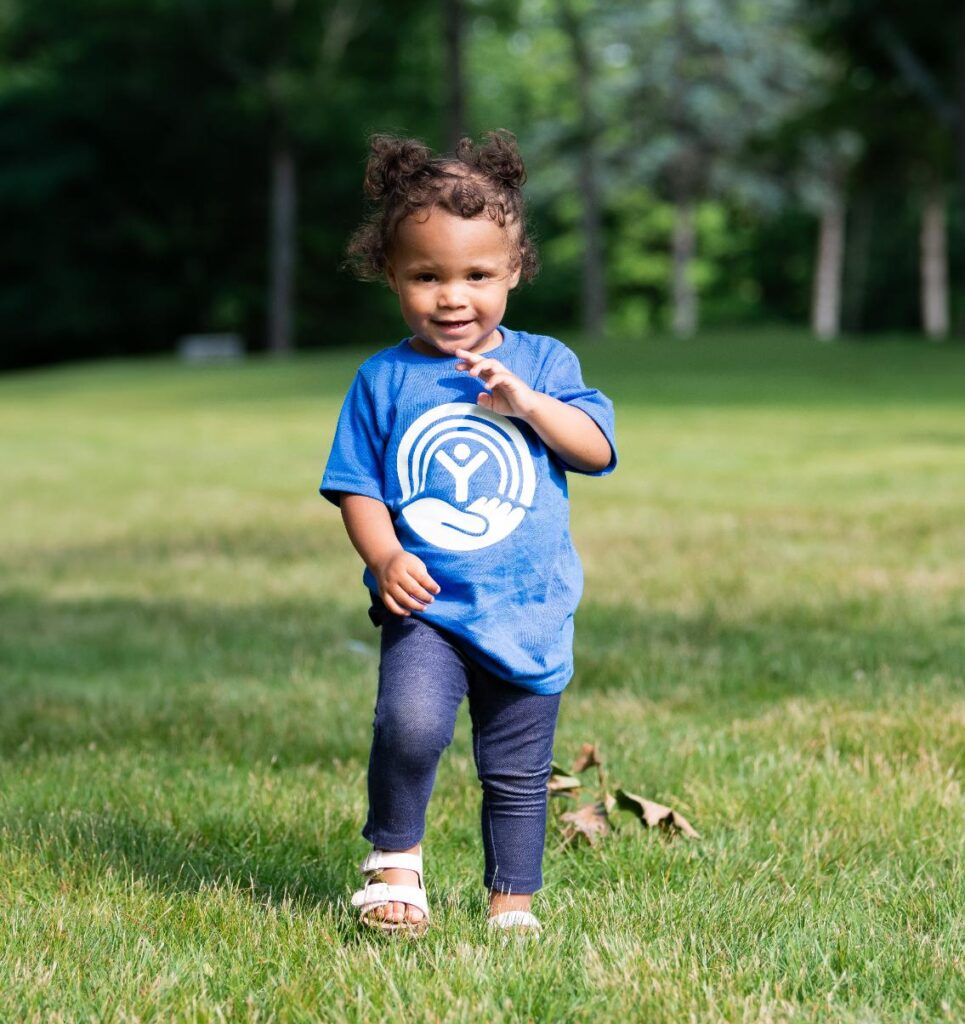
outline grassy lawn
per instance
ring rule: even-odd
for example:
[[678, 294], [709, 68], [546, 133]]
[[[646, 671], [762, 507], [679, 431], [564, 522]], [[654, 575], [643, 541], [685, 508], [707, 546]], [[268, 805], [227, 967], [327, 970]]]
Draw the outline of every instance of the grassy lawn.
[[700, 830], [700, 840], [675, 839], [620, 815], [615, 833], [597, 846], [561, 847], [555, 797], [538, 911], [545, 928], [540, 946], [493, 941], [485, 932], [478, 798], [465, 705], [430, 806], [425, 867], [435, 926], [422, 942], [386, 941], [358, 930], [345, 902], [357, 884], [377, 654], [357, 561], [334, 509], [315, 495], [339, 404], [362, 351], [197, 369], [155, 359], [55, 369], [0, 378], [0, 1021], [203, 1021], [961, 1021], [965, 1016], [965, 805], [961, 790], [965, 719], [965, 349], [900, 340], [824, 347], [797, 333], [715, 333], [695, 342], [576, 344], [587, 377], [616, 402], [621, 466], [611, 478], [572, 480], [574, 534], [586, 567], [586, 593], [577, 620], [577, 673], [563, 699], [555, 756], [568, 764], [585, 740], [600, 744], [611, 783], [675, 806]]

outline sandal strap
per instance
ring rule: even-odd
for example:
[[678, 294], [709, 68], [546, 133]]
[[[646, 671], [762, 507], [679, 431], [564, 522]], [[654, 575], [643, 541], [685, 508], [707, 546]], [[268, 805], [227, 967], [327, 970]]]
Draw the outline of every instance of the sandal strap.
[[541, 927], [539, 920], [531, 912], [519, 910], [508, 910], [489, 918], [489, 926], [502, 929], [509, 929], [524, 928], [539, 931]]
[[363, 914], [377, 907], [393, 902], [402, 902], [413, 906], [422, 911], [428, 921], [429, 911], [425, 890], [414, 886], [402, 885], [393, 885], [386, 883], [369, 883], [364, 889], [354, 893], [351, 899], [352, 906], [361, 907]]
[[423, 860], [421, 851], [417, 854], [412, 854], [375, 850], [371, 850], [360, 866], [360, 871], [367, 876], [371, 875], [385, 868], [396, 868], [414, 871], [419, 875], [420, 885], [423, 884]]

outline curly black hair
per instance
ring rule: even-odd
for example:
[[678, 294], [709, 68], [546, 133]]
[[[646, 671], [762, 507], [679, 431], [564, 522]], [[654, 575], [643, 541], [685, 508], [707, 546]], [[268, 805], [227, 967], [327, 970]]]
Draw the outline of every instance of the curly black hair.
[[365, 194], [376, 206], [370, 217], [355, 231], [347, 247], [347, 265], [363, 280], [382, 279], [389, 259], [397, 227], [404, 218], [416, 212], [439, 207], [465, 219], [487, 215], [501, 226], [510, 225], [517, 263], [523, 279], [530, 282], [539, 270], [537, 253], [526, 226], [521, 188], [527, 177], [514, 134], [502, 129], [486, 134], [484, 144], [477, 146], [467, 137], [461, 139], [453, 156], [437, 156], [418, 139], [379, 134], [372, 136], [364, 183]]

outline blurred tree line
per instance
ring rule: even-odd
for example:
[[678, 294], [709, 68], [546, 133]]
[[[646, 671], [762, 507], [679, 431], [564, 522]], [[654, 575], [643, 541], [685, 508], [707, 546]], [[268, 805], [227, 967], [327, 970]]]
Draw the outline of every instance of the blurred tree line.
[[548, 333], [573, 326], [638, 335], [659, 327], [690, 335], [701, 322], [810, 321], [819, 336], [906, 328], [942, 338], [962, 322], [965, 292], [965, 5], [953, 0], [648, 0], [43, 0], [0, 0], [0, 365], [11, 367], [74, 357], [170, 350], [178, 337], [191, 332], [239, 332], [251, 348], [390, 343], [404, 332], [391, 292], [356, 282], [339, 268], [346, 238], [363, 214], [361, 179], [368, 133], [396, 129], [448, 149], [459, 135], [503, 126], [517, 132], [530, 173], [527, 191], [544, 267], [540, 278], [513, 298], [509, 322]]

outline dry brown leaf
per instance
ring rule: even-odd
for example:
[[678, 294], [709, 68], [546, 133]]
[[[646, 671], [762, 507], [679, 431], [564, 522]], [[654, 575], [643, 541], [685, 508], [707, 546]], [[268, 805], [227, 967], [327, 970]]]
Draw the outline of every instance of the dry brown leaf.
[[582, 787], [582, 783], [580, 779], [572, 776], [560, 765], [553, 761], [551, 764], [551, 774], [548, 783], [548, 789], [551, 794], [571, 795], [569, 793]]
[[563, 833], [563, 843], [569, 843], [582, 834], [591, 845], [595, 845], [596, 840], [609, 834], [610, 828], [604, 803], [597, 802], [592, 804], [586, 804], [574, 811], [561, 814], [561, 820], [567, 823]]
[[574, 763], [572, 770], [573, 774], [578, 774], [595, 765], [602, 765], [603, 761], [595, 744], [586, 743], [582, 744], [580, 753]]
[[678, 830], [690, 838], [699, 838], [699, 834], [683, 816], [669, 807], [628, 792], [622, 789], [616, 789], [616, 802], [620, 807], [631, 811], [636, 814], [647, 827], [654, 827], [658, 826], [671, 830]]

